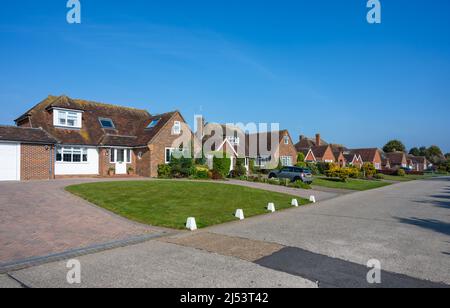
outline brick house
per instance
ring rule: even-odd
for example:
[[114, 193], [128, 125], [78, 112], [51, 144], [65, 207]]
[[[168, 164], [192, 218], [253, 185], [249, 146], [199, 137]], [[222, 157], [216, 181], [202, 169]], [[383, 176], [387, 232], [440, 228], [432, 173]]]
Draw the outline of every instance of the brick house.
[[403, 152], [393, 152], [391, 153], [385, 153], [386, 158], [389, 159], [390, 165], [390, 169], [396, 170], [397, 169], [404, 168], [408, 168], [408, 162], [406, 154]]
[[246, 135], [246, 144], [245, 148], [246, 158], [255, 160], [255, 166], [264, 169], [273, 169], [277, 167], [279, 163], [284, 166], [293, 166], [297, 164], [297, 152], [292, 139], [288, 131], [286, 130], [282, 130], [280, 131], [266, 132]]
[[353, 153], [344, 152], [345, 164], [345, 166], [354, 166], [360, 168], [363, 166], [363, 161], [360, 155], [358, 155], [354, 153], [352, 154]]
[[418, 156], [408, 155], [407, 157], [408, 161], [408, 165], [411, 170], [413, 171], [422, 172], [427, 170], [429, 166], [429, 163], [425, 156]]
[[[195, 138], [178, 110], [160, 115], [152, 115], [143, 110], [75, 99], [64, 96], [50, 96], [16, 119], [16, 128], [2, 131], [7, 131], [2, 138], [2, 143], [14, 141], [22, 146], [23, 163], [20, 167], [22, 176], [15, 180], [42, 179], [68, 177], [122, 175], [134, 174], [146, 177], [156, 177], [159, 164], [169, 163], [173, 152], [183, 149], [190, 149]], [[1, 162], [10, 155], [0, 153]], [[22, 135], [27, 136], [25, 141], [13, 135]], [[39, 167], [34, 163], [38, 158], [41, 162]], [[43, 174], [44, 166], [47, 173]], [[44, 155], [47, 160], [44, 165]]]
[[316, 134], [315, 140], [308, 138], [304, 136], [300, 136], [299, 141], [295, 146], [296, 151], [299, 153], [305, 153], [305, 162], [321, 162], [332, 163], [336, 162], [335, 152], [332, 146], [323, 140], [321, 138], [321, 134]]
[[377, 148], [364, 148], [360, 149], [353, 149], [349, 150], [350, 153], [355, 154], [360, 156], [364, 164], [365, 163], [372, 163], [375, 167], [378, 170], [382, 170], [382, 151]]

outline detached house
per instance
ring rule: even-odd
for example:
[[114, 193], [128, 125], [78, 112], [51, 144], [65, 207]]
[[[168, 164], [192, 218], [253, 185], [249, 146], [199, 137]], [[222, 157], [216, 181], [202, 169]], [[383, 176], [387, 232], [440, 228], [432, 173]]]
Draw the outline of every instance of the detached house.
[[403, 152], [395, 152], [391, 153], [385, 153], [386, 158], [389, 160], [390, 164], [390, 169], [394, 169], [394, 170], [402, 168], [407, 168], [408, 166], [408, 162], [406, 154]]
[[365, 148], [361, 149], [352, 149], [348, 151], [353, 154], [359, 155], [363, 162], [364, 163], [371, 163], [375, 166], [376, 170], [382, 170], [382, 156], [381, 151], [377, 148]]
[[428, 169], [429, 163], [426, 157], [421, 156], [417, 156], [409, 155], [407, 157], [409, 166], [412, 171], [421, 172], [425, 171]]
[[295, 146], [297, 152], [305, 153], [305, 162], [317, 162], [332, 163], [336, 162], [336, 158], [335, 153], [332, 146], [328, 144], [328, 143], [321, 139], [321, 134], [316, 134], [315, 140], [308, 138], [304, 136], [300, 136], [299, 141]]
[[78, 176], [105, 176], [109, 174], [124, 175], [131, 173], [147, 177], [156, 177], [158, 165], [169, 162], [174, 151], [191, 147], [193, 136], [181, 114], [177, 111], [154, 116], [143, 110], [74, 99], [64, 96], [50, 96], [16, 119], [17, 128], [0, 128], [0, 160], [2, 164], [13, 160], [20, 173], [16, 171], [16, 175], [9, 171], [7, 176], [1, 176], [0, 180], [9, 179], [18, 180], [43, 179]]

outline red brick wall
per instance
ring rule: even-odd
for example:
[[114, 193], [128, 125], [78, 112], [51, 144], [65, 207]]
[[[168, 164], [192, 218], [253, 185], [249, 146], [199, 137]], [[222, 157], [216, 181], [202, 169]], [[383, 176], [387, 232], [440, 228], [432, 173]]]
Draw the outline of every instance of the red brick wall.
[[[146, 177], [150, 177], [150, 152], [149, 148], [143, 148], [141, 149], [136, 149], [134, 150], [134, 154], [136, 157], [136, 174], [140, 176]], [[139, 153], [142, 155], [139, 159], [138, 157]]]
[[49, 145], [43, 145], [21, 144], [21, 180], [25, 181], [30, 180], [48, 180], [54, 178], [54, 151], [53, 146]]
[[310, 150], [305, 158], [305, 162], [316, 162], [315, 158], [312, 151], [311, 152]]
[[335, 162], [335, 157], [331, 148], [332, 147], [328, 147], [322, 159], [322, 162], [326, 162], [328, 161]]
[[[174, 116], [159, 133], [152, 142], [149, 146], [149, 164], [150, 162], [149, 171], [150, 177], [158, 177], [158, 166], [165, 163], [165, 149], [173, 147], [174, 142], [184, 135], [188, 138], [182, 143], [187, 147], [192, 138], [192, 133], [186, 125], [182, 125], [183, 131], [181, 135], [172, 135], [172, 129], [175, 121], [180, 121], [181, 123], [185, 123], [183, 119], [179, 114], [175, 114]], [[147, 169], [140, 167], [141, 170], [147, 171]], [[142, 164], [146, 164], [147, 158], [146, 159]], [[185, 130], [189, 130], [189, 132], [185, 132]]]
[[[107, 148], [100, 148], [99, 151], [99, 175], [104, 177], [108, 176], [108, 172], [111, 167], [115, 170], [115, 165], [114, 163], [110, 163], [110, 156], [109, 149]], [[130, 166], [136, 173], [136, 169], [137, 159], [135, 151], [131, 151], [131, 164], [127, 164], [127, 171]]]
[[[287, 133], [282, 136], [280, 145], [279, 149], [279, 153], [280, 157], [287, 156], [291, 156], [293, 165], [296, 165], [297, 161], [297, 151], [288, 133]], [[287, 146], [284, 142], [284, 136], [289, 136], [289, 143]]]

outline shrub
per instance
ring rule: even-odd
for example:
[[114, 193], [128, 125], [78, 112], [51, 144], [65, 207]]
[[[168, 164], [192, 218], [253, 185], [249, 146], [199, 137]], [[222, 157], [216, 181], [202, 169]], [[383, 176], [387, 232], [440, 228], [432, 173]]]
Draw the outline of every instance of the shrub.
[[346, 168], [346, 169], [350, 178], [358, 178], [360, 175], [360, 171], [357, 167], [353, 166], [349, 167]]
[[307, 163], [307, 168], [310, 169], [313, 175], [319, 175], [319, 170], [316, 164], [314, 163]]
[[208, 179], [210, 178], [209, 174], [209, 170], [207, 167], [203, 166], [197, 166], [193, 168], [195, 169], [193, 172], [192, 177], [196, 179]]
[[343, 168], [336, 164], [330, 164], [329, 168], [325, 173], [327, 177], [334, 178], [339, 178], [342, 182], [346, 182], [349, 176], [348, 168]]
[[290, 180], [286, 179], [280, 179], [279, 181], [279, 185], [284, 186], [288, 186], [290, 182]]
[[377, 172], [377, 171], [373, 163], [364, 163], [362, 170], [363, 170], [365, 177], [370, 178], [374, 176]]
[[220, 174], [222, 178], [226, 177], [229, 174], [231, 165], [231, 159], [226, 157], [220, 158], [214, 156], [213, 161], [213, 171]]
[[404, 177], [406, 174], [406, 173], [404, 169], [398, 169], [396, 175], [397, 173], [397, 177], [398, 176]]
[[249, 162], [249, 172], [252, 174], [256, 173], [255, 172], [255, 161], [254, 159], [250, 159]]
[[233, 178], [237, 178], [242, 176], [247, 175], [247, 170], [245, 166], [245, 159], [243, 159], [239, 158], [238, 160], [237, 158], [235, 169], [233, 170], [231, 174]]
[[297, 182], [290, 183], [289, 186], [290, 187], [304, 189], [312, 189], [312, 187], [308, 184], [305, 183], [301, 181], [295, 181]]
[[307, 165], [307, 163], [305, 161], [305, 156], [301, 151], [299, 154], [298, 152], [297, 158], [297, 162], [296, 166], [302, 168], [306, 167]]
[[219, 171], [215, 170], [214, 171], [213, 169], [211, 178], [214, 180], [220, 180], [224, 179], [224, 177]]
[[175, 178], [186, 178], [192, 176], [194, 172], [195, 174], [195, 169], [193, 165], [193, 159], [191, 158], [177, 158], [173, 156], [172, 155], [171, 161], [169, 165], [171, 169], [171, 176]]
[[320, 162], [318, 163], [316, 163], [316, 164], [318, 171], [319, 174], [325, 174], [326, 176], [326, 173], [330, 168], [333, 164]]
[[172, 173], [171, 166], [164, 164], [158, 166], [158, 177], [161, 178], [170, 178]]
[[385, 177], [383, 174], [379, 173], [378, 173], [374, 175], [374, 178], [378, 180], [382, 180], [386, 178]]

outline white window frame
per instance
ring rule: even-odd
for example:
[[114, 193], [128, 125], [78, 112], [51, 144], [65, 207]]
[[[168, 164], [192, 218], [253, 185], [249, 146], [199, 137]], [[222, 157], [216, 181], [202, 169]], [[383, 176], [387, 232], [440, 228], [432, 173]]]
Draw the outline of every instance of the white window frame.
[[[55, 154], [55, 159], [56, 163], [71, 164], [85, 164], [89, 162], [89, 157], [88, 150], [87, 148], [79, 147], [56, 147]], [[74, 155], [76, 155], [79, 154], [80, 156], [80, 161], [78, 162], [73, 160]], [[71, 155], [71, 157], [70, 161], [64, 161], [64, 155]], [[60, 159], [58, 159], [58, 155], [60, 155]]]
[[[111, 148], [109, 151], [110, 163], [124, 163], [131, 164], [132, 162], [132, 156], [131, 149], [119, 148]], [[117, 155], [119, 150], [124, 150], [124, 160], [123, 162], [119, 162], [117, 159], [118, 155]]]
[[175, 135], [180, 135], [181, 133], [181, 122], [179, 121], [175, 121], [173, 126], [172, 133]]
[[[177, 150], [176, 148], [170, 148], [166, 147], [165, 150], [164, 154], [165, 160], [165, 164], [169, 164], [171, 161], [171, 159], [170, 159], [172, 156], [173, 152]], [[170, 151], [169, 161], [167, 158], [168, 156], [168, 151]]]
[[236, 146], [240, 145], [240, 138], [238, 137], [232, 136], [228, 136], [227, 139], [230, 143], [231, 145]]
[[[71, 110], [54, 109], [54, 126], [58, 127], [73, 128], [81, 128], [82, 126], [82, 112]], [[69, 121], [73, 121], [73, 125], [69, 125]], [[65, 121], [62, 124], [61, 120]]]
[[284, 143], [285, 145], [289, 145], [290, 144], [290, 140], [289, 136], [284, 136]]
[[281, 156], [280, 159], [281, 159], [281, 163], [283, 167], [292, 167], [293, 165], [292, 161], [292, 157], [290, 156]]

